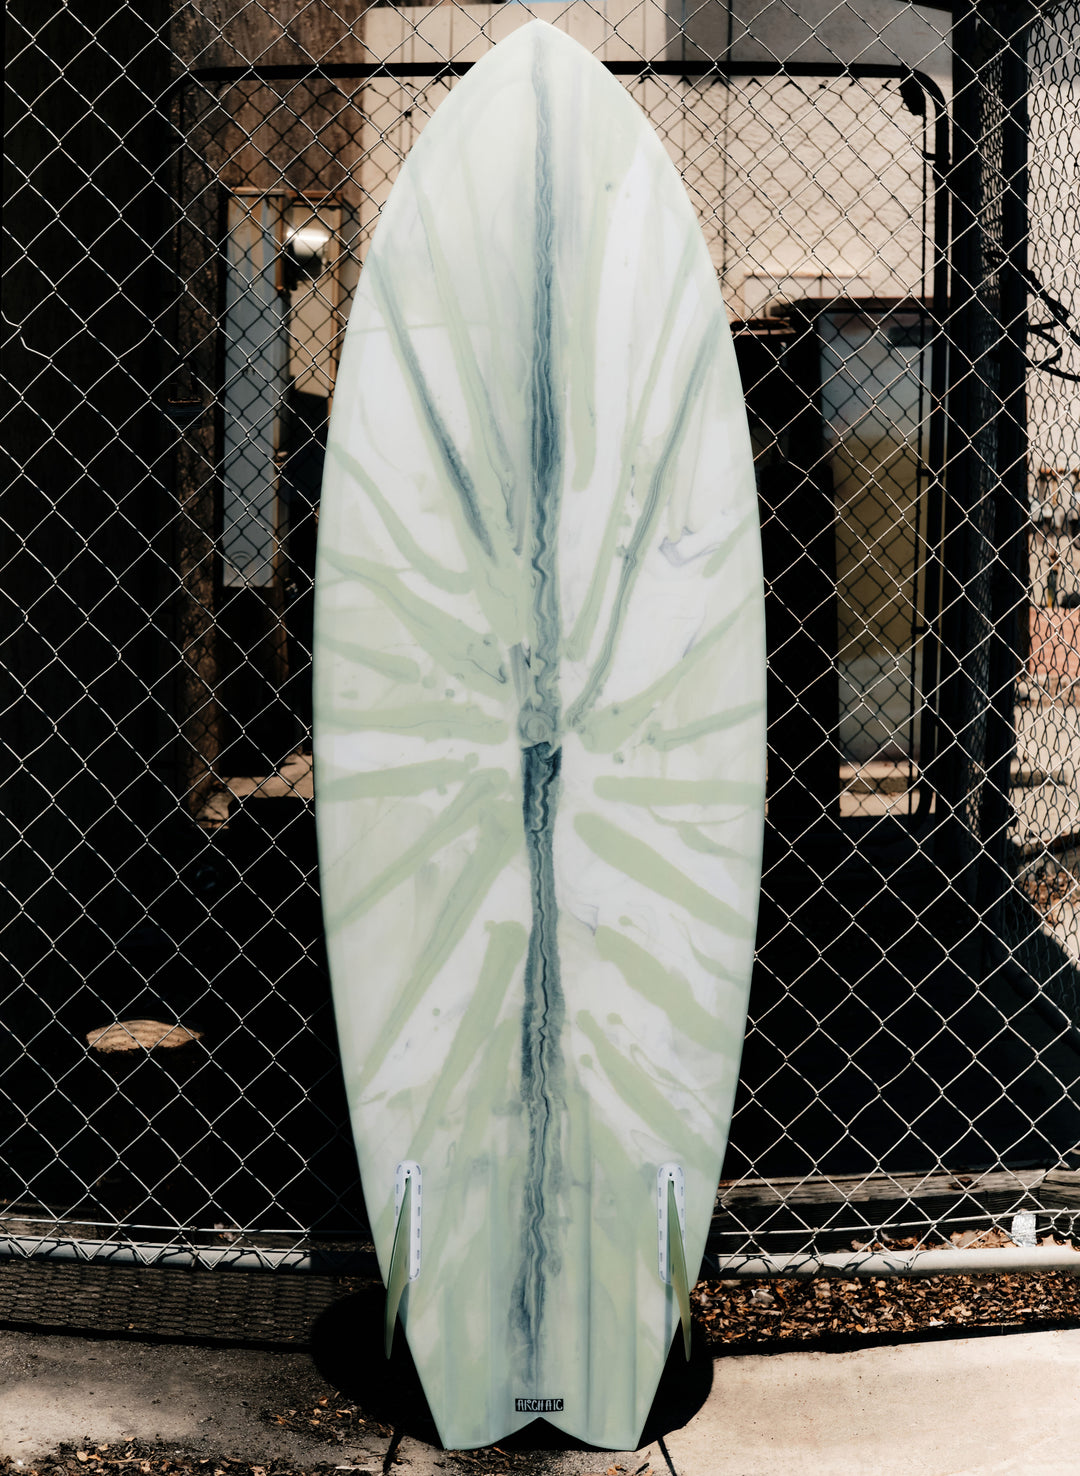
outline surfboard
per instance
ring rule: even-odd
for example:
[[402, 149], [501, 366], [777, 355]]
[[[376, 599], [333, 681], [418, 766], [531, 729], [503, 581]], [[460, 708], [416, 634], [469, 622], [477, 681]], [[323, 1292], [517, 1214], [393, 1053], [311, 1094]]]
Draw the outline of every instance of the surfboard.
[[662, 144], [622, 85], [565, 33], [535, 21], [503, 40], [451, 91], [412, 149], [390, 194], [360, 276], [337, 377], [321, 504], [317, 572], [315, 768], [321, 887], [341, 1053], [367, 1207], [388, 1293], [389, 1333], [400, 1319], [445, 1446], [490, 1444], [538, 1417], [597, 1447], [635, 1447], [704, 1252], [737, 1078], [754, 942], [764, 803], [764, 632], [757, 502], [743, 399], [721, 292], [694, 211]]

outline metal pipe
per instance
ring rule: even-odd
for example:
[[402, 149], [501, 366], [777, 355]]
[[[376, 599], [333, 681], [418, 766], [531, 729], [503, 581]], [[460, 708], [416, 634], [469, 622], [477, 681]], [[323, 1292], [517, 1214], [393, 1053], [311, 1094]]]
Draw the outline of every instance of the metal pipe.
[[1000, 51], [1001, 146], [1000, 245], [997, 345], [993, 349], [998, 371], [995, 460], [996, 481], [992, 491], [995, 560], [991, 586], [985, 773], [981, 833], [985, 854], [980, 873], [979, 911], [999, 937], [1007, 920], [997, 915], [1013, 891], [1016, 858], [1010, 832], [1017, 818], [1010, 794], [1012, 762], [1017, 752], [1016, 687], [1029, 642], [1029, 468], [1027, 387], [1028, 371], [1028, 216], [1029, 82], [1027, 55], [1033, 12], [1014, 15], [1012, 22], [1017, 28]]
[[[944, 1248], [865, 1252], [814, 1253], [800, 1252], [776, 1255], [706, 1256], [702, 1270], [722, 1278], [815, 1277], [859, 1277], [966, 1275], [1065, 1271], [1080, 1276], [1080, 1250], [1067, 1245], [1000, 1248]], [[258, 1250], [165, 1245], [157, 1243], [99, 1241], [11, 1235], [0, 1236], [0, 1259], [29, 1259], [90, 1264], [209, 1270], [273, 1270], [329, 1274], [361, 1269], [376, 1274], [375, 1256], [369, 1251], [335, 1252], [271, 1249]]]
[[342, 1274], [352, 1271], [378, 1274], [376, 1257], [372, 1251], [334, 1251], [203, 1247], [132, 1241], [115, 1242], [70, 1238], [0, 1234], [0, 1261], [29, 1259], [68, 1263], [72, 1262], [105, 1266], [129, 1266], [204, 1270], [283, 1271], [324, 1274]]
[[939, 709], [941, 693], [941, 619], [944, 548], [943, 507], [946, 445], [946, 402], [949, 368], [949, 272], [951, 188], [951, 121], [941, 93], [931, 94], [935, 109], [934, 150], [931, 162], [934, 181], [934, 259], [932, 297], [932, 323], [934, 335], [931, 349], [929, 437], [927, 464], [930, 479], [926, 491], [922, 688], [923, 718], [920, 730], [919, 766], [921, 778], [919, 809], [929, 815], [931, 793], [936, 782]]
[[794, 1277], [879, 1277], [894, 1276], [917, 1277], [957, 1274], [967, 1275], [1064, 1271], [1080, 1276], [1080, 1252], [1070, 1245], [1002, 1248], [951, 1248], [900, 1250], [883, 1252], [799, 1253], [779, 1255], [759, 1255], [708, 1257], [705, 1262], [711, 1274], [727, 1278]]
[[[662, 77], [718, 79], [735, 76], [848, 77], [854, 80], [886, 80], [913, 77], [942, 109], [946, 101], [940, 85], [928, 74], [901, 63], [865, 63], [726, 60], [725, 58], [694, 60], [668, 59], [602, 62], [612, 75], [635, 78]], [[169, 85], [169, 92], [194, 82], [199, 84], [282, 81], [364, 81], [389, 77], [410, 80], [438, 81], [467, 74], [475, 61], [426, 61], [316, 64], [285, 64], [196, 67], [181, 73]]]

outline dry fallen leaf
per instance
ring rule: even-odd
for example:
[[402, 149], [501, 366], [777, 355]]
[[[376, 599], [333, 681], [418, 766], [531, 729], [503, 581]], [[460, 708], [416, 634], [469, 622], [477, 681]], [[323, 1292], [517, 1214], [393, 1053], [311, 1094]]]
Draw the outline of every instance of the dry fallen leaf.
[[202, 1034], [177, 1023], [171, 1023], [145, 1019], [138, 1019], [120, 1022], [90, 1030], [86, 1035], [88, 1046], [100, 1052], [131, 1051], [161, 1047], [174, 1048], [202, 1039]]

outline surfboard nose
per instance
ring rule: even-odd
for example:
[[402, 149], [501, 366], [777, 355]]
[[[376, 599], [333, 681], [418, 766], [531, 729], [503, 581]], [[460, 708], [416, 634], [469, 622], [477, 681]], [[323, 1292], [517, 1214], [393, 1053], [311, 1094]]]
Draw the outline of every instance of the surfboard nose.
[[561, 28], [542, 19], [532, 19], [499, 42], [487, 56], [491, 56], [497, 48], [504, 63], [513, 49], [532, 50], [537, 56], [550, 57], [558, 56], [560, 67], [578, 66], [588, 69], [597, 68], [607, 76], [607, 71], [599, 60], [583, 45]]

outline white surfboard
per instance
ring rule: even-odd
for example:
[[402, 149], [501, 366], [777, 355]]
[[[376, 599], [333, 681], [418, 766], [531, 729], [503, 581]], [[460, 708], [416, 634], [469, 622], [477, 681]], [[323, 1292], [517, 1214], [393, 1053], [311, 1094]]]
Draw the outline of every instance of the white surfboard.
[[444, 1444], [462, 1448], [492, 1442], [538, 1417], [599, 1447], [635, 1447], [704, 1249], [736, 1085], [754, 943], [764, 801], [764, 636], [757, 503], [741, 386], [715, 274], [691, 205], [659, 140], [622, 86], [574, 40], [539, 22], [504, 40], [452, 91], [413, 149], [389, 198], [362, 273], [338, 374], [320, 517], [316, 641], [316, 789], [324, 911], [344, 1071], [368, 1207], [380, 1260]]

